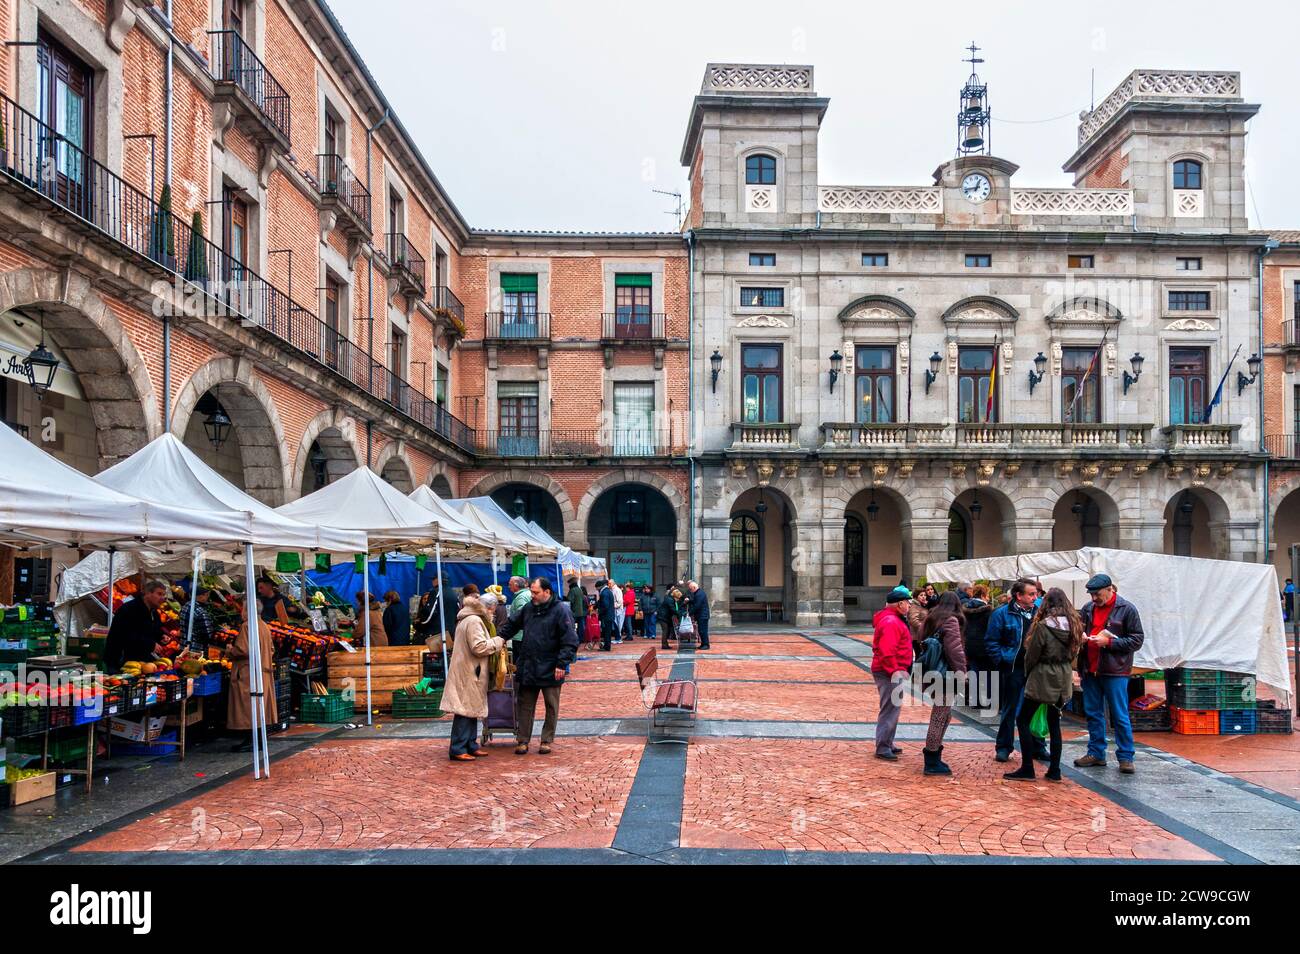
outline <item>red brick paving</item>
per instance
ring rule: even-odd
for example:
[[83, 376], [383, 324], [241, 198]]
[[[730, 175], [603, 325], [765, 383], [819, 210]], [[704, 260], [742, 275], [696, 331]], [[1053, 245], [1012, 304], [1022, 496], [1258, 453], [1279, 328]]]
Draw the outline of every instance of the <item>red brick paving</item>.
[[503, 751], [473, 763], [450, 763], [445, 740], [396, 740], [373, 742], [324, 742], [274, 764], [271, 780], [242, 778], [102, 836], [76, 849], [80, 851], [152, 851], [156, 850], [603, 847], [611, 846], [644, 746], [639, 740], [561, 739], [551, 755], [518, 758]]
[[732, 660], [706, 657], [697, 660], [695, 667], [696, 679], [705, 680], [712, 679], [770, 681], [810, 681], [871, 683], [872, 679], [870, 673], [847, 661], [829, 659], [825, 661], [749, 660]]
[[956, 743], [945, 748], [944, 756], [956, 773], [949, 780], [922, 777], [919, 756], [913, 752], [894, 764], [873, 759], [871, 743], [757, 739], [735, 740], [694, 739], [688, 751], [681, 845], [690, 848], [736, 848], [937, 854], [1207, 860], [1215, 856], [1070, 782], [1011, 783], [1000, 779], [1005, 767], [993, 761], [987, 746]]
[[[846, 685], [786, 684], [782, 685], [760, 682], [734, 682], [730, 683], [706, 683], [700, 687], [699, 717], [706, 719], [827, 722], [873, 722], [878, 712], [878, 701], [874, 684]], [[929, 708], [922, 705], [909, 705], [902, 708], [900, 721], [906, 723], [929, 722]]]

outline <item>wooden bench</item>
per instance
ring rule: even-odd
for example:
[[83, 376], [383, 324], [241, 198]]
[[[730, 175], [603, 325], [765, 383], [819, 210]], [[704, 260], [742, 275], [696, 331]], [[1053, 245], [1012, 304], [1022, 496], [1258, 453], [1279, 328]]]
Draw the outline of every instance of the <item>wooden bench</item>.
[[730, 602], [729, 607], [730, 613], [734, 621], [737, 613], [750, 612], [763, 614], [766, 622], [772, 622], [774, 617], [779, 620], [784, 616], [784, 604], [780, 601], [757, 601], [743, 600]]
[[[658, 666], [657, 649], [653, 647], [646, 650], [637, 661], [636, 670], [643, 704], [648, 709], [647, 724], [647, 743], [674, 742], [686, 744], [688, 740], [676, 738], [652, 738], [652, 732], [655, 728], [673, 726], [694, 727], [699, 698], [698, 687], [694, 681], [682, 680], [661, 682], [656, 677]], [[661, 713], [672, 713], [685, 714], [687, 718], [660, 722], [659, 717]]]

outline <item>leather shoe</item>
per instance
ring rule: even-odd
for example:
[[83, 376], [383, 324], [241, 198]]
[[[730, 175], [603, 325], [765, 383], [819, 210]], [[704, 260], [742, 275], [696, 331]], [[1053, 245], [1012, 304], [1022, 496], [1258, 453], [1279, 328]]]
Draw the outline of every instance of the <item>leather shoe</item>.
[[485, 749], [478, 749], [468, 754], [478, 758], [488, 757], [491, 753]]
[[882, 753], [876, 752], [875, 757], [882, 760], [893, 762], [899, 761], [899, 758], [897, 754], [893, 752], [889, 753]]
[[903, 753], [903, 748], [898, 746], [892, 746], [891, 749], [893, 754], [898, 755]]
[[1135, 769], [1133, 761], [1121, 761], [1119, 764], [1120, 773], [1130, 775], [1135, 774]]
[[995, 761], [999, 763], [1007, 763], [1010, 759], [1010, 753], [1004, 751], [998, 750], [995, 755]]
[[514, 754], [522, 756], [528, 753], [528, 745], [519, 745], [514, 750]]
[[1090, 755], [1085, 755], [1075, 760], [1073, 764], [1077, 767], [1084, 768], [1099, 767], [1103, 767], [1107, 764], [1105, 759], [1098, 759]]
[[475, 756], [467, 753], [462, 753], [462, 754], [451, 756], [449, 760], [463, 762], [476, 760]]

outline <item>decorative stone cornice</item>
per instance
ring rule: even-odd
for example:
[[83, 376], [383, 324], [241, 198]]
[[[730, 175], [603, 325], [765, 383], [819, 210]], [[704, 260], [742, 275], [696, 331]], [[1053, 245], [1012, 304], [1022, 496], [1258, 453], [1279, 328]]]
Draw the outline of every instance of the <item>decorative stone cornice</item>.
[[1131, 72], [1120, 85], [1093, 110], [1081, 113], [1077, 139], [1081, 146], [1095, 134], [1130, 101], [1161, 102], [1176, 102], [1180, 100], [1241, 100], [1240, 74], [1236, 72], [1216, 71], [1139, 70]]

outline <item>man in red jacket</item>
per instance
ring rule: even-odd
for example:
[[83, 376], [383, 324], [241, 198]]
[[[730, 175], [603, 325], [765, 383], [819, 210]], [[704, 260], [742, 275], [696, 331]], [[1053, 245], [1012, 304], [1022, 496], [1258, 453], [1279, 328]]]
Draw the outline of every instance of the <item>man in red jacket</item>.
[[873, 651], [871, 668], [879, 699], [879, 710], [876, 722], [876, 757], [888, 761], [897, 761], [902, 749], [894, 744], [900, 713], [900, 703], [913, 662], [912, 634], [906, 619], [912, 595], [906, 587], [898, 586], [887, 595], [885, 608], [877, 612], [873, 619]]

